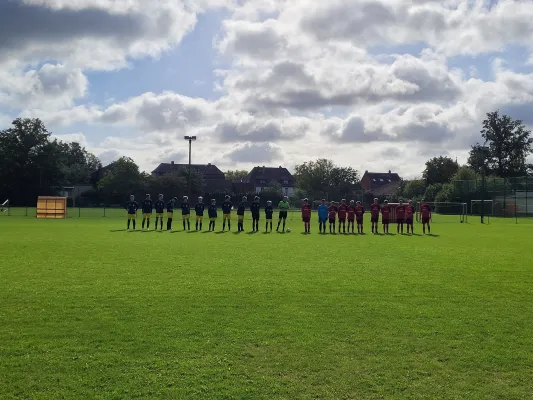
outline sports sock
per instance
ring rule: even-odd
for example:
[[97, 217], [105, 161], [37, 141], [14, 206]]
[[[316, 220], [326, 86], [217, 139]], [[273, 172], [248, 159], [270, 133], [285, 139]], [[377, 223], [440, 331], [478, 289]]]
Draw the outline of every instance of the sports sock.
[[137, 221], [133, 220], [133, 228], [135, 231], [136, 227], [136, 222]]
[[162, 231], [163, 227], [163, 219], [161, 216], [160, 221], [160, 228]]
[[202, 222], [200, 222], [199, 225], [199, 229], [201, 232], [202, 228]]
[[229, 220], [228, 221], [228, 229], [230, 232], [231, 228], [231, 224]]
[[270, 230], [271, 232], [273, 228], [273, 224], [271, 221], [270, 223]]
[[187, 229], [186, 228], [186, 222], [187, 221], [183, 220], [183, 230]]
[[286, 224], [286, 220], [283, 220], [283, 231], [285, 231]]
[[226, 222], [224, 219], [223, 224], [223, 230], [222, 228], [223, 232], [225, 230]]
[[431, 233], [431, 229], [429, 223], [428, 226], [428, 233]]
[[277, 226], [277, 231], [279, 231], [280, 223], [281, 225], [281, 220], [279, 220]]
[[147, 229], [149, 229], [150, 225], [150, 219], [147, 219]]
[[129, 231], [130, 227], [130, 221], [128, 218], [127, 224], [127, 228]]
[[190, 220], [187, 220], [187, 225], [189, 232], [190, 230]]
[[146, 218], [145, 220], [143, 217], [142, 224], [142, 229], [144, 229], [145, 225]]
[[196, 223], [195, 229], [198, 230], [198, 220]]

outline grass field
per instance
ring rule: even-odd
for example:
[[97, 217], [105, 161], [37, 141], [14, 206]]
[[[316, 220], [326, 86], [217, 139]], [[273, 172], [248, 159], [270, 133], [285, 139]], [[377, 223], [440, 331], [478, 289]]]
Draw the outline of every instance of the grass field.
[[289, 234], [229, 234], [170, 232], [125, 232], [125, 220], [116, 218], [38, 220], [34, 218], [0, 217], [0, 399], [451, 399], [531, 399], [533, 394], [533, 224], [494, 219], [486, 226], [471, 218], [468, 224], [458, 224], [458, 217], [439, 217], [433, 226], [433, 236], [318, 235], [315, 222], [312, 235], [300, 235], [303, 228], [295, 217]]

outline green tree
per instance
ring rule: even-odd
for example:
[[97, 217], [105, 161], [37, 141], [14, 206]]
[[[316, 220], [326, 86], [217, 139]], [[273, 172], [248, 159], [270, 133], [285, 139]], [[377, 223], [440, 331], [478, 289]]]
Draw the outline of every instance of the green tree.
[[131, 158], [125, 157], [120, 157], [115, 163], [112, 171], [110, 171], [99, 181], [97, 185], [100, 190], [110, 198], [117, 195], [125, 199], [129, 194], [133, 194], [142, 190], [143, 186], [146, 181], [146, 177], [141, 173], [137, 165]]
[[426, 185], [424, 179], [417, 179], [411, 180], [406, 182], [401, 193], [405, 201], [410, 199], [415, 200], [419, 200], [423, 197], [426, 190]]
[[431, 202], [435, 201], [436, 198], [438, 194], [442, 189], [443, 185], [439, 183], [427, 186], [424, 195], [424, 199], [427, 201]]
[[225, 172], [224, 172], [226, 180], [228, 180], [232, 182], [239, 182], [244, 179], [248, 176], [249, 172], [245, 170], [229, 170]]
[[453, 177], [451, 181], [469, 181], [478, 179], [478, 175], [474, 169], [466, 165], [465, 166], [461, 166]]
[[489, 151], [484, 151], [483, 147], [478, 143], [472, 147], [468, 161], [469, 166], [473, 168], [477, 173], [481, 173], [485, 160], [487, 168], [486, 173], [495, 175], [504, 178], [508, 177], [525, 176], [528, 172], [531, 166], [527, 161], [528, 156], [533, 155], [533, 138], [531, 138], [531, 131], [527, 130], [525, 126], [521, 120], [514, 120], [510, 117], [506, 115], [500, 115], [498, 110], [487, 114], [487, 118], [483, 122], [483, 127], [481, 131], [481, 135], [487, 145]]
[[356, 188], [359, 181], [359, 176], [357, 171], [350, 167], [340, 167], [335, 165], [332, 160], [324, 159], [317, 159], [319, 160], [306, 162], [295, 167], [295, 174], [297, 188], [303, 192], [316, 197], [320, 196], [325, 197], [329, 193], [343, 193], [351, 191]]
[[448, 157], [435, 157], [427, 161], [425, 170], [423, 172], [423, 178], [425, 181], [426, 185], [430, 185], [439, 183], [444, 184], [450, 182], [453, 176], [457, 171], [459, 167], [456, 161]]

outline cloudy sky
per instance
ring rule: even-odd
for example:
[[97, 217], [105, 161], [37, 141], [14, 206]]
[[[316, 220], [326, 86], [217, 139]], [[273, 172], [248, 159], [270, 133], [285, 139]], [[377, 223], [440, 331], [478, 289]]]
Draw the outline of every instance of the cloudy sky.
[[425, 160], [434, 155], [449, 155], [465, 162], [469, 146], [479, 140], [479, 129], [485, 113], [497, 109], [533, 125], [533, 1], [499, 0], [126, 0], [0, 0], [0, 127], [7, 127], [14, 117], [40, 117], [54, 134], [61, 139], [79, 141], [100, 157], [105, 164], [123, 155], [132, 157], [147, 172], [161, 162], [186, 162], [188, 148], [183, 135], [198, 135], [198, 141], [193, 144], [193, 163], [215, 163], [223, 169], [248, 169], [255, 165], [292, 167], [303, 161], [324, 157], [360, 170], [394, 170], [406, 177], [420, 176]]

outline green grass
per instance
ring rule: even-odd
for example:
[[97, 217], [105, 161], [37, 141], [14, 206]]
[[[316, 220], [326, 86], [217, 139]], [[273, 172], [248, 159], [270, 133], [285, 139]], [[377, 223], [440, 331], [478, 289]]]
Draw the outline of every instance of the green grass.
[[0, 272], [0, 399], [505, 399], [530, 399], [533, 392], [533, 245], [533, 225], [494, 219], [484, 226], [471, 217], [468, 224], [453, 223], [459, 218], [439, 217], [433, 227], [434, 236], [319, 236], [315, 222], [313, 235], [301, 235], [302, 226], [294, 216], [291, 233], [265, 235], [168, 232], [124, 232], [125, 220], [109, 218], [54, 220], [10, 217], [0, 218], [1, 245]]

